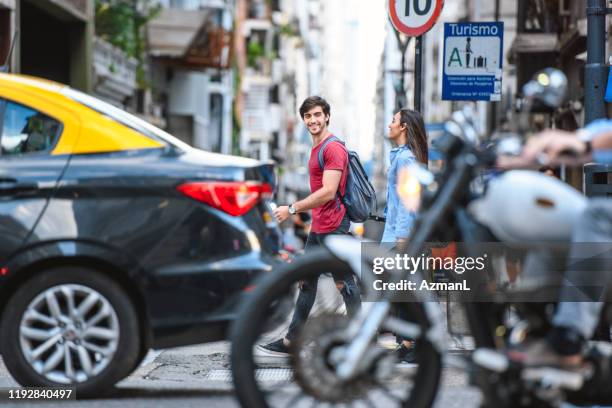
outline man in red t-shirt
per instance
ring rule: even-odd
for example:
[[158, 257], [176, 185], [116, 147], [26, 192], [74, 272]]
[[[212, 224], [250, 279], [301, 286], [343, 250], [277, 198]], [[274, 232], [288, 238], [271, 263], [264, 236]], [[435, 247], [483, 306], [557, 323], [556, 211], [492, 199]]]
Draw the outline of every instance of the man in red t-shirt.
[[[279, 224], [296, 213], [312, 210], [312, 222], [305, 249], [320, 245], [326, 236], [334, 234], [349, 234], [350, 222], [341, 198], [345, 192], [348, 173], [348, 152], [342, 144], [336, 141], [327, 143], [323, 152], [324, 169], [320, 169], [318, 157], [325, 140], [333, 136], [328, 130], [330, 115], [330, 105], [322, 98], [315, 95], [306, 99], [300, 107], [300, 114], [313, 140], [313, 146], [308, 164], [311, 194], [304, 199], [287, 206], [279, 206], [273, 213]], [[301, 282], [300, 289], [293, 317], [287, 335], [283, 338], [262, 347], [268, 351], [283, 354], [288, 353], [288, 348], [298, 329], [307, 319], [316, 297], [318, 275], [315, 278]], [[353, 317], [359, 310], [361, 304], [359, 290], [352, 275], [348, 273], [342, 276], [334, 275], [336, 286], [342, 295], [349, 315]]]
[[[339, 196], [345, 193], [348, 170], [348, 153], [342, 144], [338, 142], [331, 142], [326, 145], [323, 153], [324, 169], [320, 170], [318, 158], [319, 152], [326, 139], [332, 136], [327, 127], [329, 123], [330, 113], [329, 104], [322, 98], [314, 96], [306, 99], [300, 109], [301, 116], [313, 140], [313, 146], [308, 164], [311, 194], [304, 199], [287, 206], [280, 206], [273, 212], [279, 224], [286, 220], [290, 215], [312, 210], [312, 219], [311, 233], [322, 234], [336, 232], [344, 221], [347, 227], [351, 225], [346, 217], [346, 210]], [[348, 228], [345, 229], [344, 233], [348, 233]]]

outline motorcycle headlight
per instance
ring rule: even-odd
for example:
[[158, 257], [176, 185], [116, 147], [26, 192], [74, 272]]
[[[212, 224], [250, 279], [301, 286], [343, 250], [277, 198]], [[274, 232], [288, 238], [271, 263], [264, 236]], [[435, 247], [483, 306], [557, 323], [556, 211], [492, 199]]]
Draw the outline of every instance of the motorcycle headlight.
[[420, 206], [423, 190], [433, 184], [435, 179], [433, 174], [419, 164], [413, 163], [414, 164], [401, 168], [398, 174], [397, 192], [403, 205], [409, 210], [414, 212], [418, 211]]

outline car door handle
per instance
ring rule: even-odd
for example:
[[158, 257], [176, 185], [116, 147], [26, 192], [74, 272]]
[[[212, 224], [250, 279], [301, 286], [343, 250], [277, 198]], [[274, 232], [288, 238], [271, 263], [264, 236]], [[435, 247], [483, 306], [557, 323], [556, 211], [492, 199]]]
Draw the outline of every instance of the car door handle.
[[0, 178], [0, 191], [9, 191], [13, 192], [26, 191], [34, 190], [38, 188], [37, 184], [32, 182], [20, 182], [19, 180], [11, 178]]

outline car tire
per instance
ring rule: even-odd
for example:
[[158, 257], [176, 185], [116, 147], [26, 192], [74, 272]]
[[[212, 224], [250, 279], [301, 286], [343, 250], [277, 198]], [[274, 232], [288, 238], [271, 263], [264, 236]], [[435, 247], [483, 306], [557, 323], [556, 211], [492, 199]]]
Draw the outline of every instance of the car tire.
[[[98, 396], [110, 390], [115, 383], [129, 375], [136, 365], [140, 354], [140, 337], [138, 315], [126, 292], [119, 284], [100, 272], [86, 268], [69, 266], [50, 269], [36, 275], [22, 284], [6, 304], [0, 323], [0, 349], [9, 372], [20, 385], [34, 387], [73, 387], [78, 398]], [[31, 331], [36, 329], [35, 325], [44, 327], [45, 336], [54, 333], [52, 342], [59, 338], [53, 346], [41, 358], [36, 357], [42, 348], [40, 342], [36, 347], [28, 345], [39, 340], [45, 344], [44, 338], [30, 341]], [[25, 313], [33, 309], [45, 316], [33, 318]], [[46, 371], [51, 359], [62, 361], [48, 370], [60, 369], [50, 372]], [[81, 308], [86, 300], [94, 304], [89, 309]], [[66, 323], [66, 311], [71, 315], [78, 316]], [[60, 308], [53, 308], [51, 304], [58, 304]], [[93, 322], [103, 316], [98, 323]], [[72, 302], [72, 309], [67, 305]], [[51, 311], [59, 310], [59, 314]], [[63, 353], [63, 357], [56, 357]], [[64, 369], [62, 378], [62, 364]]]

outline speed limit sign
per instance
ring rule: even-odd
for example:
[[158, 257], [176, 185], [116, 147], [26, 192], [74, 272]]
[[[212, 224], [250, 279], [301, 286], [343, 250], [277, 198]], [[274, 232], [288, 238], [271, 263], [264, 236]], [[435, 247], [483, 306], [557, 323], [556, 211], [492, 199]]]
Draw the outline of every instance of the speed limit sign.
[[422, 35], [431, 29], [436, 22], [440, 15], [444, 4], [444, 0], [388, 0], [388, 5], [390, 17], [395, 28], [400, 32], [412, 37], [417, 37]]

